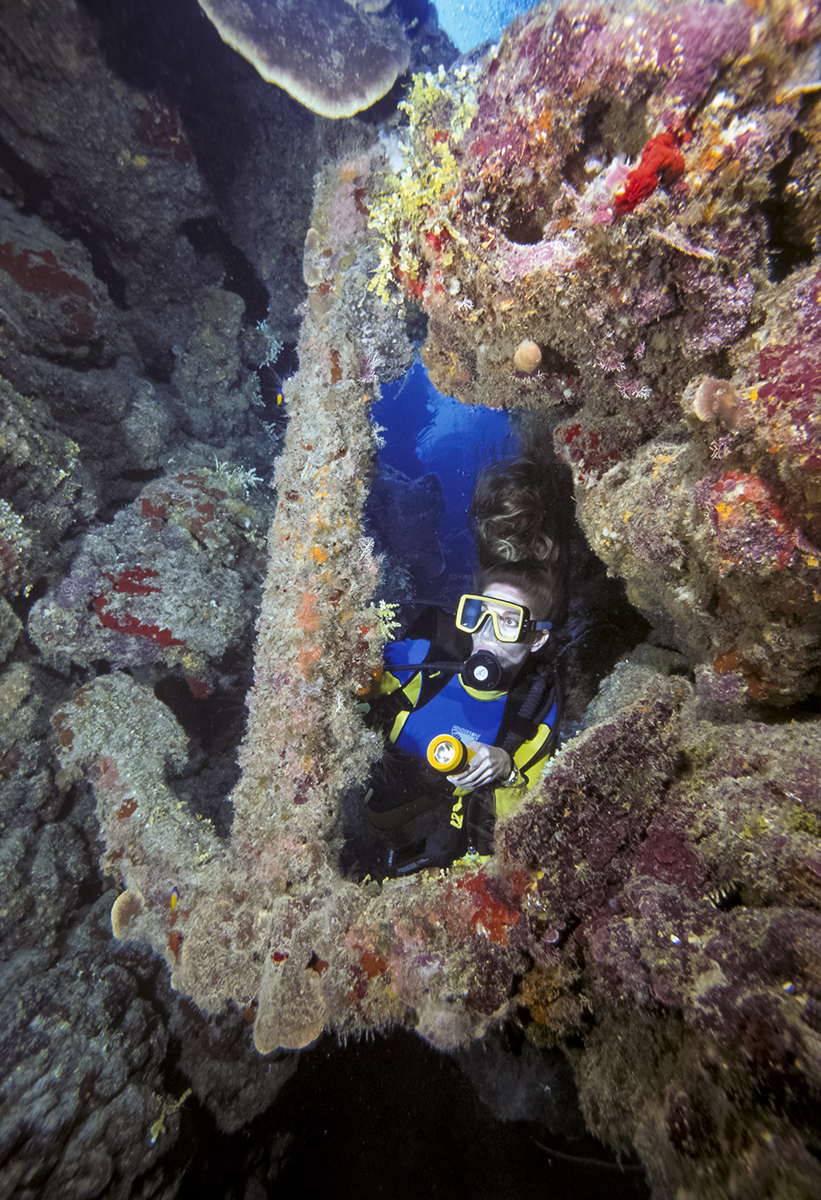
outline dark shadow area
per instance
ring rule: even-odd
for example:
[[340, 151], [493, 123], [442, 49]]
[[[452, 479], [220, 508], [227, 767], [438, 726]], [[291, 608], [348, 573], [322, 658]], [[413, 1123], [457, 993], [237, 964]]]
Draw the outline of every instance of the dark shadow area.
[[182, 774], [167, 781], [171, 790], [195, 812], [209, 819], [220, 836], [228, 837], [234, 811], [229, 797], [240, 776], [237, 754], [245, 730], [247, 715], [245, 699], [253, 678], [253, 648], [250, 639], [242, 649], [232, 654], [231, 671], [233, 678], [231, 686], [217, 686], [210, 695], [195, 696], [185, 679], [176, 674], [167, 674], [153, 685], [154, 695], [169, 708], [189, 739], [189, 759]]
[[[507, 1200], [647, 1200], [651, 1194], [639, 1165], [617, 1162], [604, 1145], [581, 1131], [569, 1069], [558, 1052], [543, 1056], [531, 1046], [520, 1047], [502, 1031], [487, 1047], [495, 1069], [504, 1056], [503, 1078], [511, 1088], [509, 1111], [521, 1110], [522, 1060], [536, 1090], [555, 1091], [565, 1108], [553, 1125], [542, 1119], [500, 1119], [482, 1103], [456, 1057], [438, 1052], [412, 1033], [397, 1030], [375, 1039], [340, 1045], [327, 1034], [301, 1055], [297, 1071], [265, 1114], [233, 1136], [221, 1134], [203, 1108], [190, 1101], [182, 1111], [184, 1131], [174, 1153], [182, 1164], [189, 1158], [191, 1144], [197, 1147], [178, 1193], [178, 1200], [242, 1200], [247, 1197], [293, 1200], [322, 1195], [338, 1200], [359, 1200], [369, 1196], [397, 1200], [463, 1200], [467, 1197]], [[484, 1054], [483, 1042], [463, 1053], [473, 1059]]]
[[[454, 1058], [438, 1052], [413, 1034], [395, 1031], [388, 1036], [340, 1047], [327, 1037], [302, 1057], [297, 1075], [286, 1087], [269, 1114], [275, 1125], [288, 1128], [296, 1138], [275, 1189], [277, 1200], [301, 1200], [308, 1195], [328, 1195], [339, 1199], [381, 1195], [396, 1200], [418, 1200], [422, 1195], [444, 1200], [463, 1200], [468, 1196], [523, 1200], [560, 1200], [581, 1195], [591, 1200], [625, 1200], [649, 1196], [641, 1171], [615, 1169], [606, 1149], [592, 1138], [565, 1139], [538, 1121], [500, 1121], [482, 1104]], [[570, 1158], [549, 1157], [534, 1139], [553, 1146]], [[604, 1165], [588, 1165], [592, 1157]]]
[[795, 177], [800, 177], [799, 160], [809, 145], [799, 130], [790, 136], [790, 147], [788, 155], [776, 164], [770, 174], [772, 189], [771, 195], [761, 204], [768, 226], [768, 244], [770, 255], [770, 277], [775, 283], [782, 282], [794, 270], [807, 265], [813, 260], [815, 252], [812, 245], [808, 243], [802, 227], [800, 201], [805, 195], [804, 189], [795, 187]]
[[[37, 216], [50, 228], [67, 241], [77, 239], [83, 244], [90, 256], [95, 277], [103, 283], [113, 305], [120, 310], [126, 310], [126, 281], [113, 265], [104, 246], [105, 235], [100, 233], [88, 213], [80, 214], [57, 201], [50, 180], [26, 162], [7, 144], [0, 140], [0, 175], [13, 181], [22, 194], [23, 202], [18, 208], [22, 216]], [[73, 368], [78, 369], [78, 363], [72, 362]]]
[[565, 626], [557, 635], [556, 664], [565, 701], [564, 721], [569, 729], [581, 718], [587, 706], [595, 696], [602, 681], [612, 670], [617, 661], [646, 640], [651, 635], [652, 625], [627, 600], [623, 583], [608, 576], [606, 567], [593, 553], [580, 530], [576, 526], [572, 532], [569, 562], [569, 615]]
[[233, 244], [219, 222], [213, 219], [192, 219], [184, 223], [182, 230], [196, 253], [201, 257], [211, 254], [216, 255], [225, 266], [225, 274], [222, 286], [240, 296], [245, 305], [244, 323], [254, 323], [264, 321], [269, 308], [269, 292], [257, 275], [245, 254]]

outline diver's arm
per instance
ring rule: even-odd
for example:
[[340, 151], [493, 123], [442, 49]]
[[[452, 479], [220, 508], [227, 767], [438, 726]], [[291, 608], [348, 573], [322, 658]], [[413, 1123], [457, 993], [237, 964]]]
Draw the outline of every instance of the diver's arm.
[[412, 676], [416, 667], [423, 662], [430, 649], [430, 642], [419, 639], [406, 639], [400, 642], [387, 643], [383, 651], [383, 669], [376, 673], [364, 698], [364, 704], [370, 705], [391, 694], [398, 689], [405, 686]]

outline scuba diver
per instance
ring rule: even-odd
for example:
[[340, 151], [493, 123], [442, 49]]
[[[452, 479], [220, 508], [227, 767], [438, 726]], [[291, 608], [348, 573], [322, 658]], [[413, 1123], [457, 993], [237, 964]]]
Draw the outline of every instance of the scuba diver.
[[532, 460], [488, 467], [478, 479], [470, 509], [480, 568], [472, 591], [461, 595], [455, 610], [427, 604], [401, 639], [385, 646], [384, 670], [366, 698], [366, 721], [385, 734], [385, 753], [373, 769], [364, 797], [364, 814], [374, 835], [353, 873], [378, 879], [406, 875], [430, 867], [446, 867], [469, 852], [484, 856], [492, 853], [495, 818], [510, 813], [540, 774], [556, 745], [561, 706], [559, 684], [547, 654], [552, 630], [564, 618], [566, 605], [561, 543], [547, 532], [556, 515], [550, 482]]

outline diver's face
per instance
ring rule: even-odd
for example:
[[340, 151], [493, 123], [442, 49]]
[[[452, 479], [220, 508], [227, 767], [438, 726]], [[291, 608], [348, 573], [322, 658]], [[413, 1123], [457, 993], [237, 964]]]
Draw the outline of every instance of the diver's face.
[[[503, 670], [503, 680], [507, 682], [513, 679], [529, 656], [544, 644], [548, 636], [548, 631], [526, 633], [524, 641], [512, 643], [500, 641], [496, 636], [493, 622], [487, 619], [480, 630], [472, 636], [472, 651], [486, 650], [495, 655]], [[504, 602], [508, 601], [516, 605], [529, 607], [530, 601], [526, 593], [514, 586], [500, 583], [491, 585], [484, 594], [490, 602], [488, 606], [498, 613], [501, 619], [509, 610]]]

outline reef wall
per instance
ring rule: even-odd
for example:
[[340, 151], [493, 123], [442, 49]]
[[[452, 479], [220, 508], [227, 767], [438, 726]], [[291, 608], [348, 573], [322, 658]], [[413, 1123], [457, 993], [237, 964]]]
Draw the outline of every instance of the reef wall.
[[[658, 1196], [815, 1195], [821, 1185], [813, 1109], [821, 1078], [819, 943], [821, 723], [805, 713], [789, 724], [752, 718], [755, 702], [802, 699], [818, 685], [817, 276], [812, 264], [769, 282], [766, 208], [777, 160], [812, 174], [817, 84], [807, 78], [814, 27], [793, 28], [790, 11], [772, 23], [743, 6], [679, 5], [634, 10], [536, 9], [516, 23], [482, 64], [416, 78], [406, 105], [409, 129], [321, 173], [305, 247], [300, 369], [284, 388], [291, 420], [276, 474], [277, 498], [230, 840], [190, 817], [163, 789], [161, 756], [118, 744], [111, 730], [124, 700], [153, 728], [152, 699], [136, 683], [100, 678], [56, 713], [63, 765], [93, 779], [108, 868], [124, 883], [113, 913], [116, 936], [147, 941], [169, 963], [172, 985], [212, 1013], [231, 1001], [248, 1009], [258, 1050], [306, 1046], [327, 1026], [343, 1034], [403, 1024], [443, 1049], [465, 1045], [505, 1019], [523, 1021], [536, 1044], [562, 1046], [572, 1060], [588, 1126], [618, 1150], [638, 1152]], [[626, 580], [630, 596], [689, 659], [696, 686], [670, 670], [681, 658], [647, 646], [616, 669], [583, 723], [520, 808], [501, 824], [491, 862], [360, 887], [339, 876], [340, 802], [380, 750], [355, 713], [357, 696], [379, 664], [386, 626], [370, 600], [379, 570], [360, 520], [377, 433], [367, 415], [381, 380], [398, 377], [410, 361], [402, 293], [429, 316], [424, 356], [437, 386], [468, 401], [555, 409], [554, 445], [573, 471], [578, 514], [596, 552]], [[796, 213], [798, 262], [816, 237], [814, 208]], [[180, 753], [180, 736], [169, 727], [163, 752]]]
[[817, 690], [819, 679], [819, 335], [819, 273], [813, 261], [819, 232], [818, 16], [815, 6], [756, 11], [742, 4], [679, 4], [661, 7], [537, 7], [513, 23], [489, 58], [446, 73], [418, 75], [405, 103], [408, 125], [391, 147], [395, 174], [373, 213], [383, 237], [379, 272], [372, 285], [388, 302], [400, 293], [421, 305], [429, 320], [423, 357], [435, 386], [470, 403], [554, 410], [555, 451], [573, 472], [578, 517], [595, 552], [627, 583], [629, 598], [700, 668], [700, 687], [714, 696], [791, 703]]
[[[201, 775], [181, 794], [189, 738], [159, 694], [160, 671], [179, 673], [195, 697], [224, 686], [259, 582], [258, 532], [267, 505], [248, 500], [248, 478], [203, 463], [203, 443], [227, 432], [234, 447], [254, 443], [252, 347], [260, 364], [268, 334], [240, 320], [239, 303], [218, 286], [213, 262], [179, 243], [179, 213], [193, 196], [198, 220], [216, 219], [217, 205], [191, 164], [172, 107], [89, 70], [116, 95], [117, 138], [128, 149], [109, 188], [112, 208], [138, 172], [151, 172], [164, 267], [177, 255], [186, 269], [150, 328], [118, 309], [81, 246], [13, 213], [2, 282], [15, 323], [3, 400], [3, 450], [15, 491], [4, 503], [3, 590], [15, 602], [35, 577], [45, 593], [26, 614], [30, 635], [51, 669], [89, 672], [72, 697], [47, 692], [44, 667], [14, 662], [1, 681], [0, 768], [7, 794], [5, 937], [15, 946], [27, 919], [61, 937], [45, 920], [61, 894], [81, 890], [91, 834], [59, 819], [63, 796], [90, 781], [104, 844], [103, 869], [122, 886], [111, 913], [118, 947], [104, 940], [105, 903], [90, 910], [69, 947], [90, 978], [112, 956], [101, 1018], [60, 962], [15, 958], [4, 999], [19, 1058], [20, 1109], [36, 1100], [38, 1052], [58, 1054], [54, 1029], [85, 1021], [66, 1059], [78, 1079], [48, 1160], [74, 1188], [91, 1147], [100, 1185], [138, 1173], [126, 1126], [177, 1139], [180, 1101], [162, 1090], [165, 1027], [137, 991], [160, 958], [177, 993], [229, 1025], [241, 1069], [211, 1092], [188, 1041], [185, 1070], [226, 1127], [239, 1128], [293, 1069], [273, 1051], [306, 1046], [328, 1027], [343, 1036], [403, 1025], [444, 1050], [464, 1046], [507, 1020], [571, 1059], [588, 1127], [618, 1151], [638, 1153], [658, 1197], [818, 1196], [818, 1096], [821, 1083], [821, 722], [803, 701], [818, 691], [819, 391], [819, 7], [677, 4], [654, 8], [536, 7], [481, 60], [415, 77], [398, 122], [322, 166], [304, 247], [299, 370], [283, 387], [289, 420], [278, 464], [248, 712], [228, 836], [203, 812]], [[361, 520], [378, 433], [368, 414], [380, 387], [410, 365], [409, 307], [428, 317], [423, 355], [436, 386], [465, 400], [549, 414], [555, 450], [572, 470], [578, 516], [592, 546], [654, 625], [654, 640], [618, 666], [570, 740], [519, 809], [502, 823], [490, 862], [359, 886], [340, 877], [341, 804], [381, 749], [357, 715], [357, 699], [378, 666], [389, 618], [371, 601], [380, 570]], [[28, 379], [63, 413], [94, 400], [87, 426], [109, 405], [155, 479], [134, 485], [114, 521], [68, 546], [72, 518], [97, 512], [95, 490], [115, 491], [99, 432], [85, 464], [22, 392]], [[115, 263], [137, 296], [156, 264], [133, 238]], [[170, 431], [195, 438], [196, 464], [161, 473]], [[22, 623], [7, 603], [2, 622], [4, 653], [15, 653]], [[33, 1178], [42, 1150], [30, 1145], [14, 1171]], [[45, 761], [44, 714], [49, 708], [58, 773]], [[65, 194], [76, 199], [84, 177], [67, 156]], [[204, 1029], [194, 1007], [179, 1000], [173, 1020]], [[107, 1045], [117, 1045], [118, 1084], [101, 1069]], [[66, 14], [77, 45], [91, 44], [84, 18]], [[243, 1017], [265, 1059], [244, 1059]], [[118, 1122], [103, 1123], [97, 1095], [118, 1104]], [[25, 881], [42, 881], [36, 906]], [[224, 207], [236, 217], [241, 186]]]
[[[78, 772], [62, 770], [53, 749], [71, 742], [67, 728], [50, 737], [49, 715], [98, 675], [109, 678], [111, 705], [95, 734], [108, 763], [126, 754], [178, 816], [167, 847], [171, 856], [189, 854], [182, 813], [208, 812], [224, 823], [224, 802], [238, 775], [234, 764], [273, 499], [260, 485], [279, 446], [284, 422], [262, 396], [271, 350], [299, 328], [293, 309], [304, 292], [298, 254], [283, 248], [304, 239], [317, 153], [315, 118], [258, 79], [236, 72], [231, 54], [205, 20], [180, 31], [184, 6], [77, 4], [72, 0], [11, 1], [0, 10], [0, 326], [3, 332], [0, 401], [0, 1003], [2, 1009], [0, 1195], [14, 1197], [177, 1194], [180, 1178], [197, 1164], [195, 1123], [203, 1116], [227, 1135], [267, 1108], [296, 1067], [293, 1059], [257, 1056], [239, 1011], [210, 1021], [169, 987], [166, 966], [144, 946], [111, 941], [112, 880], [101, 876], [94, 799]], [[204, 739], [196, 710], [217, 715]], [[185, 734], [155, 687], [187, 724]], [[282, 1141], [267, 1162], [276, 1170]], [[265, 279], [276, 281], [270, 307]], [[275, 193], [276, 207], [258, 203]]]

